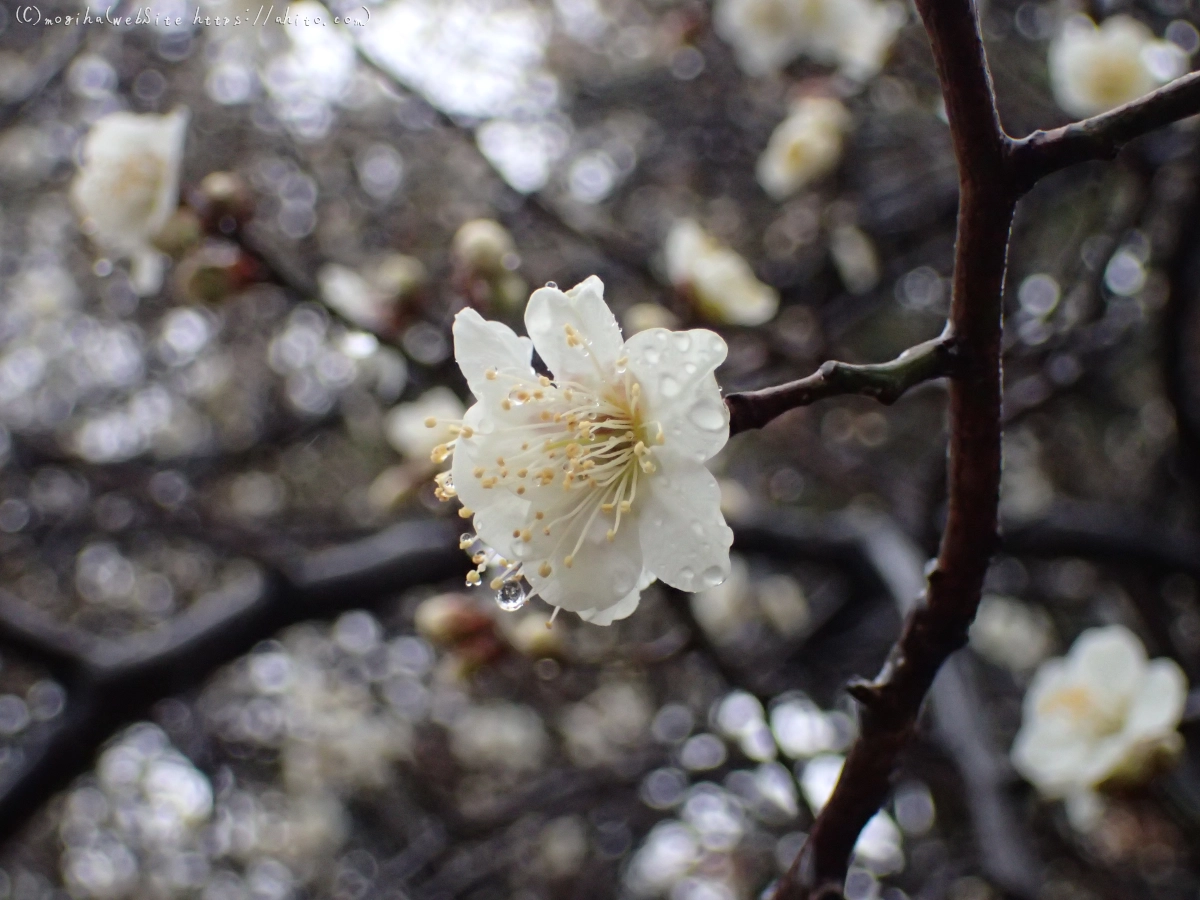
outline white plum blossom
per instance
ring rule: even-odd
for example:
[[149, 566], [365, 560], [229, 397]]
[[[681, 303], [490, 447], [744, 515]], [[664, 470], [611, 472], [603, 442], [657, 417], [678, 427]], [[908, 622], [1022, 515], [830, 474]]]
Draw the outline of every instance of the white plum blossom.
[[[643, 590], [657, 577], [680, 590], [695, 591], [720, 582], [728, 575], [732, 533], [721, 514], [719, 485], [703, 464], [727, 443], [729, 417], [713, 372], [727, 356], [726, 342], [710, 331], [645, 330], [625, 340], [603, 296], [603, 283], [593, 276], [565, 293], [552, 284], [534, 292], [525, 311], [526, 338], [468, 308], [457, 315], [453, 328], [456, 358], [477, 401], [465, 414], [453, 441], [434, 450], [435, 462], [454, 454], [452, 471], [438, 476], [439, 497], [459, 496], [485, 549], [472, 557], [479, 567], [468, 574], [468, 583], [480, 583], [480, 574], [492, 562], [505, 567], [491, 583], [504, 608], [517, 608], [505, 598], [520, 595], [522, 577], [545, 602], [602, 625], [632, 614]], [[534, 348], [554, 376], [539, 375], [530, 364]], [[476, 537], [465, 535], [463, 549], [476, 547]]]
[[842, 154], [843, 136], [850, 123], [850, 114], [838, 99], [814, 96], [800, 99], [786, 118], [775, 130], [758, 162], [756, 172], [759, 183], [773, 199], [782, 200], [835, 168]]
[[455, 259], [469, 270], [485, 274], [494, 274], [503, 270], [506, 257], [515, 252], [515, 245], [509, 232], [498, 222], [488, 219], [476, 219], [464, 223], [455, 234], [452, 244], [452, 252]]
[[1068, 800], [1069, 807], [1087, 808], [1087, 797], [1108, 782], [1136, 782], [1151, 775], [1159, 763], [1176, 755], [1183, 742], [1176, 730], [1182, 716], [1187, 690], [1186, 678], [1178, 665], [1169, 659], [1148, 660], [1143, 644], [1125, 627], [1116, 625], [1083, 631], [1065, 657], [1048, 660], [1037, 670], [1024, 701], [1023, 721], [1012, 750], [1013, 764], [1047, 798]]
[[1186, 55], [1173, 43], [1157, 39], [1146, 25], [1126, 15], [1111, 16], [1098, 26], [1088, 16], [1076, 15], [1066, 21], [1061, 32], [1049, 49], [1049, 67], [1051, 84], [1057, 104], [1069, 114], [1084, 117], [1104, 112], [1140, 97], [1181, 74], [1186, 68]]
[[134, 287], [142, 295], [152, 294], [162, 286], [163, 255], [151, 244], [177, 207], [181, 164], [189, 112], [182, 108], [165, 115], [118, 112], [101, 117], [92, 127], [84, 141], [82, 153], [83, 164], [72, 185], [71, 197], [93, 241], [107, 252], [132, 261], [131, 275]]
[[714, 321], [730, 324], [750, 326], [760, 325], [772, 319], [778, 310], [779, 298], [776, 290], [758, 280], [749, 264], [740, 254], [716, 240], [691, 219], [681, 219], [673, 224], [665, 240], [664, 254], [668, 277], [676, 288], [695, 301], [702, 313]]
[[719, 0], [715, 12], [715, 26], [719, 35], [733, 46], [740, 66], [750, 75], [762, 75], [779, 70], [798, 57], [804, 56], [822, 64], [837, 66], [842, 73], [857, 80], [867, 80], [880, 70], [906, 16], [902, 4], [875, 0]]
[[[442, 385], [427, 391], [414, 401], [398, 404], [387, 415], [384, 425], [385, 434], [388, 441], [395, 450], [407, 459], [419, 462], [426, 462], [435, 447], [452, 439], [453, 435], [447, 423], [462, 419], [465, 407], [452, 390]], [[432, 418], [436, 425], [431, 428], [426, 423]]]

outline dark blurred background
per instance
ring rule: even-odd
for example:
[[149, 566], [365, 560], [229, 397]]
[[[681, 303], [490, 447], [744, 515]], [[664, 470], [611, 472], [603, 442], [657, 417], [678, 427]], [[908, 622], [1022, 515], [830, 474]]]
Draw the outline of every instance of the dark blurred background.
[[[910, 9], [876, 75], [862, 78], [800, 55], [772, 74], [746, 75], [703, 1], [652, 0], [390, 0], [340, 8], [305, 0], [287, 11], [325, 25], [194, 25], [195, 16], [249, 15], [232, 1], [155, 0], [152, 12], [184, 18], [184, 26], [35, 25], [9, 0], [0, 10], [0, 827], [0, 900], [383, 898], [743, 900], [756, 897], [790, 863], [856, 729], [845, 681], [874, 674], [898, 630], [903, 605], [940, 533], [944, 474], [944, 389], [927, 384], [888, 409], [861, 397], [828, 400], [733, 441], [713, 463], [737, 537], [733, 578], [694, 598], [654, 586], [634, 617], [603, 629], [533, 604], [510, 614], [461, 582], [460, 520], [434, 498], [423, 419], [469, 400], [451, 354], [449, 320], [465, 304], [517, 326], [531, 286], [599, 275], [626, 333], [659, 324], [716, 328], [731, 348], [718, 377], [727, 392], [805, 376], [825, 360], [882, 361], [942, 330], [958, 200], [955, 167], [926, 39]], [[1188, 121], [1138, 141], [1112, 163], [1082, 165], [1044, 181], [1019, 208], [1006, 298], [1004, 547], [992, 566], [972, 643], [942, 678], [883, 815], [868, 828], [846, 886], [849, 898], [1195, 898], [1200, 892], [1200, 768], [1193, 725], [1176, 768], [1113, 799], [1099, 828], [1083, 835], [1011, 771], [1007, 758], [1031, 672], [1091, 625], [1122, 623], [1194, 677], [1200, 670], [1198, 483], [1200, 476], [1200, 134]], [[174, 257], [160, 291], [139, 297], [124, 263], [88, 241], [69, 195], [89, 126], [110, 112], [162, 113], [189, 109], [179, 212], [158, 244]], [[1068, 4], [980, 0], [1004, 125], [1013, 135], [1062, 124], [1045, 61]], [[673, 222], [689, 218], [743, 257], [780, 298], [776, 315], [751, 326], [672, 285], [662, 247]], [[849, 113], [839, 161], [783, 200], [767, 195], [754, 175], [759, 156], [797, 96], [838, 97]], [[1193, 0], [1114, 1], [1083, 11], [1134, 16], [1190, 54], [1200, 43]], [[43, 0], [42, 19], [83, 10]]]

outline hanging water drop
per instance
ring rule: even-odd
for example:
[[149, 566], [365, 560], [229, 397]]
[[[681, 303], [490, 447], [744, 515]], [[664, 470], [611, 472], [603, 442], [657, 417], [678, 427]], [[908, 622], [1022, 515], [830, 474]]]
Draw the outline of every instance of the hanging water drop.
[[474, 543], [474, 536], [469, 533], [464, 532], [460, 536], [460, 543], [469, 545]]
[[525, 589], [516, 581], [508, 581], [503, 583], [496, 593], [496, 602], [500, 609], [509, 612], [519, 610], [527, 603], [528, 599]]
[[546, 288], [551, 289], [557, 289], [558, 285], [553, 281], [548, 281], [545, 285]]

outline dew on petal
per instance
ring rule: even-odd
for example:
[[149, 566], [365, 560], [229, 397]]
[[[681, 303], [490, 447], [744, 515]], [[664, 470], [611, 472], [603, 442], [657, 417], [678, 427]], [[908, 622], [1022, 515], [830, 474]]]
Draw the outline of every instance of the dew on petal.
[[716, 431], [724, 427], [726, 423], [723, 409], [715, 404], [708, 402], [702, 402], [693, 406], [689, 412], [689, 418], [696, 426], [705, 430]]
[[682, 389], [680, 383], [674, 378], [668, 375], [663, 377], [660, 382], [660, 389], [664, 397], [671, 398], [678, 396]]
[[711, 587], [721, 584], [725, 579], [725, 572], [720, 566], [711, 566], [704, 571], [703, 578], [706, 584]]

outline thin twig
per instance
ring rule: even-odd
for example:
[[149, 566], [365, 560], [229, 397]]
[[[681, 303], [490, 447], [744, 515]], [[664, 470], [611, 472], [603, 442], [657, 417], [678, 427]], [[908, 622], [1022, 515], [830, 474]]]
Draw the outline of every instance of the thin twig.
[[1097, 116], [1047, 131], [1039, 130], [1022, 139], [1010, 141], [1007, 148], [1016, 188], [1023, 193], [1048, 174], [1084, 161], [1112, 159], [1126, 143], [1140, 136], [1200, 112], [1200, 71], [1186, 75], [1139, 99]]
[[813, 374], [799, 380], [763, 389], [730, 394], [724, 399], [730, 411], [730, 435], [762, 427], [786, 411], [835, 395], [858, 394], [872, 397], [884, 404], [890, 404], [916, 385], [949, 375], [954, 357], [954, 340], [947, 331], [938, 338], [907, 349], [894, 360], [879, 364], [856, 365], [835, 361], [827, 361]]

